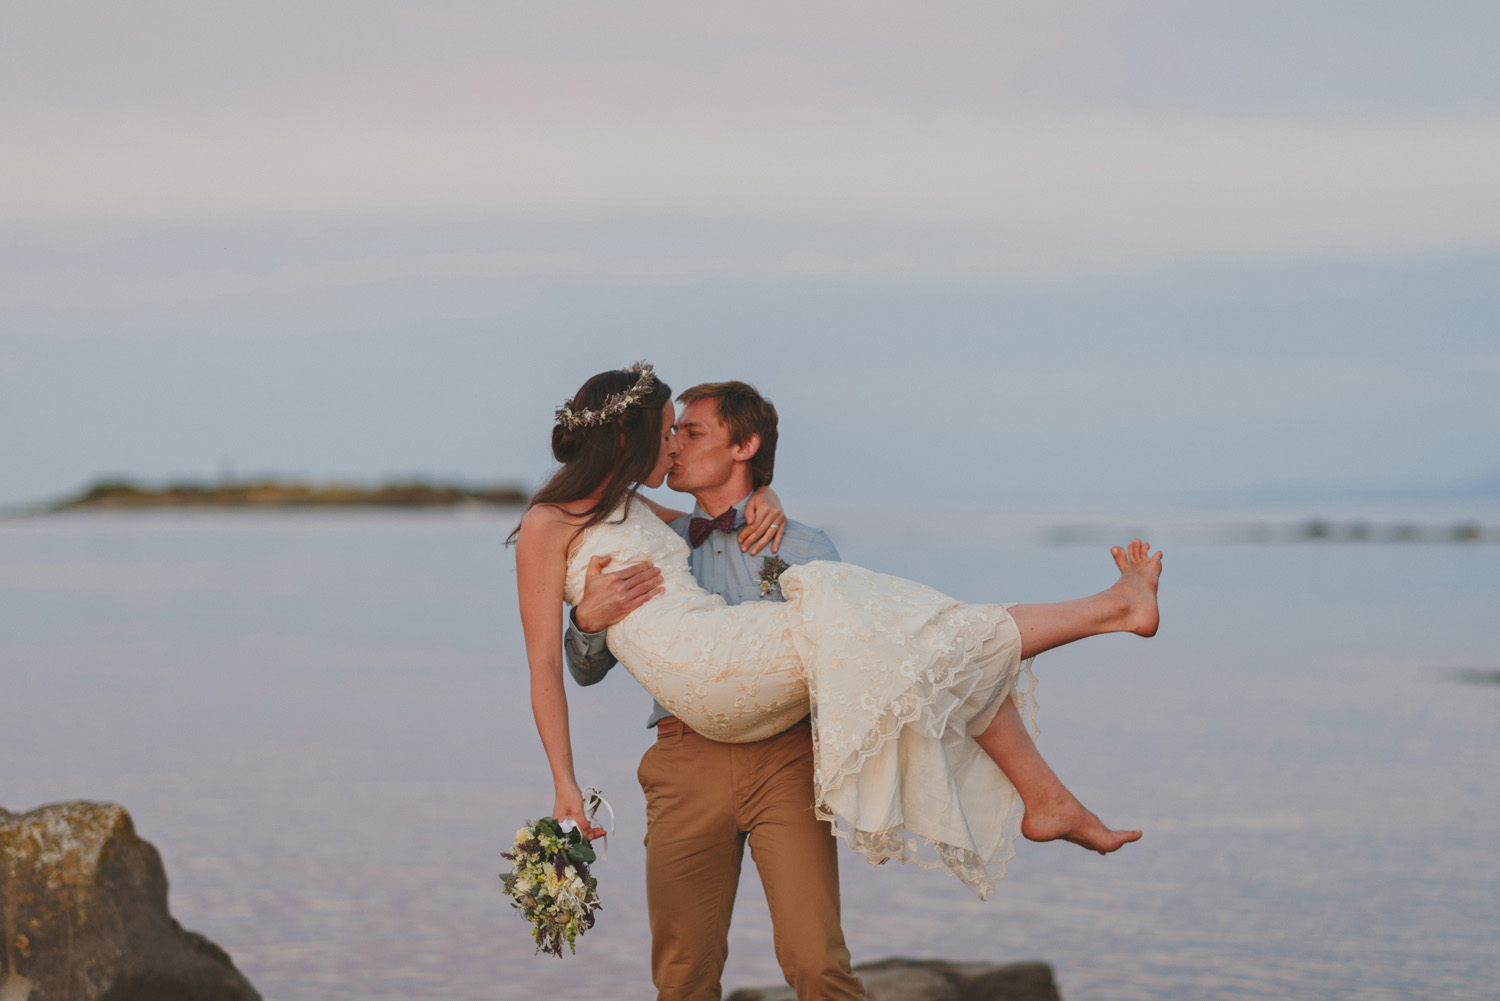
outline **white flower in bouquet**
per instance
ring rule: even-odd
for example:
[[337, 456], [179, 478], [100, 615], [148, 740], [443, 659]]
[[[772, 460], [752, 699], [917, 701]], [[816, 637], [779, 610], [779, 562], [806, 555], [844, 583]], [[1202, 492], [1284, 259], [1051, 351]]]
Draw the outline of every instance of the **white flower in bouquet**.
[[[571, 823], [567, 830], [551, 817], [545, 817], [518, 830], [512, 851], [502, 853], [502, 857], [515, 863], [513, 871], [500, 876], [506, 894], [512, 898], [512, 904], [532, 926], [537, 953], [545, 952], [560, 957], [564, 940], [572, 953], [576, 953], [576, 937], [595, 925], [595, 911], [600, 909], [596, 878], [588, 870], [596, 858], [594, 848]], [[596, 807], [600, 801], [596, 790], [590, 789], [591, 805]]]

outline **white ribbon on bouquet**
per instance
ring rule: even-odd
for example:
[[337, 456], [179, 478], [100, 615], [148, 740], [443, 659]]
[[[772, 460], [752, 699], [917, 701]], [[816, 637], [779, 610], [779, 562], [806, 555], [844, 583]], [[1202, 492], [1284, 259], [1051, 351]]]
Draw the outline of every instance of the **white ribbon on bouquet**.
[[[590, 786], [585, 790], [584, 795], [586, 811], [589, 822], [593, 823], [598, 810], [602, 807], [608, 812], [608, 823], [605, 834], [598, 839], [598, 861], [604, 861], [607, 857], [608, 836], [612, 834], [616, 823], [615, 814], [610, 804], [604, 798], [598, 788]], [[578, 826], [571, 817], [561, 822], [560, 826], [564, 832], [575, 830]]]

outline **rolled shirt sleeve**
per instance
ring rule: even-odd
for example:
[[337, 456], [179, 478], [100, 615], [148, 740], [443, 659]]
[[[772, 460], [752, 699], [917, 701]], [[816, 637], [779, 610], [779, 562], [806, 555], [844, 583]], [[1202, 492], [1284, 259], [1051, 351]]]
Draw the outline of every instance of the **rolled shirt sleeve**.
[[567, 613], [567, 627], [564, 637], [565, 658], [570, 674], [579, 685], [588, 686], [601, 682], [617, 662], [606, 643], [607, 631], [587, 633], [578, 628], [571, 609]]

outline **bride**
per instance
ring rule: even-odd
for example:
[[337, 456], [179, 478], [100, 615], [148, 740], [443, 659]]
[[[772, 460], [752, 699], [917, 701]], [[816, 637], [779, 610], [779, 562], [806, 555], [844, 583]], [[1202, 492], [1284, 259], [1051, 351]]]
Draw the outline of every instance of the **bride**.
[[[580, 600], [591, 558], [608, 555], [616, 566], [647, 560], [661, 568], [661, 592], [608, 630], [609, 649], [661, 705], [703, 736], [725, 741], [761, 741], [813, 713], [815, 808], [853, 848], [875, 862], [893, 858], [947, 870], [983, 896], [993, 884], [990, 865], [1007, 857], [1017, 832], [1034, 841], [1067, 840], [1103, 854], [1139, 838], [1141, 832], [1110, 829], [1072, 795], [1040, 756], [1021, 712], [1031, 715], [1029, 691], [1017, 685], [1038, 653], [1084, 637], [1110, 632], [1155, 633], [1161, 557], [1138, 540], [1111, 550], [1120, 577], [1108, 589], [1090, 597], [1047, 604], [965, 605], [916, 583], [842, 563], [816, 561], [785, 570], [777, 581], [786, 601], [727, 604], [699, 588], [689, 573], [686, 544], [665, 523], [679, 515], [636, 493], [662, 483], [676, 453], [671, 393], [646, 364], [593, 376], [558, 413], [551, 444], [561, 467], [536, 494], [515, 533], [519, 601], [531, 682], [532, 709], [556, 786], [553, 817], [573, 820], [592, 836], [574, 769], [563, 678], [562, 609]], [[755, 499], [775, 509], [759, 525], [780, 520], [771, 495]]]

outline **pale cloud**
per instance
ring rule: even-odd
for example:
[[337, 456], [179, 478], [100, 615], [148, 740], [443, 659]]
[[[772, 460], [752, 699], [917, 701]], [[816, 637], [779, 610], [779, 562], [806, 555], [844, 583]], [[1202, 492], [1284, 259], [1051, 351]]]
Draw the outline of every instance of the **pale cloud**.
[[1236, 4], [1183, 3], [1178, 0], [826, 0], [813, 4], [774, 0], [753, 4], [686, 4], [676, 0], [556, 0], [543, 4], [499, 4], [482, 0], [266, 0], [252, 5], [183, 0], [11, 0], [6, 6], [0, 85], [10, 107], [76, 107], [109, 114], [154, 109], [196, 126], [224, 121], [380, 122], [398, 124], [514, 121], [517, 116], [633, 118], [648, 110], [680, 121], [824, 119], [873, 109], [986, 116], [1022, 108], [1098, 111], [1130, 106], [1255, 116], [1364, 117], [1459, 109], [1470, 116], [1500, 106], [1500, 70], [1492, 56], [1500, 9], [1486, 0], [1265, 0]]
[[7, 5], [8, 58], [0, 62], [0, 88], [24, 107], [64, 106], [111, 114], [153, 109], [194, 125], [237, 121], [495, 122], [530, 116], [630, 118], [646, 110], [679, 118], [782, 116], [790, 110], [833, 115], [870, 107], [987, 109], [1035, 79], [1100, 81], [1109, 71], [1110, 27], [1131, 4], [1115, 0], [1055, 0], [1045, 5], [1023, 2], [840, 0], [810, 4], [773, 0], [753, 5], [558, 0], [545, 4], [500, 4], [461, 0], [432, 0], [419, 6], [392, 0], [269, 0], [250, 6], [175, 0], [139, 0], [127, 5], [98, 0], [19, 0]]
[[498, 279], [589, 275], [598, 272], [599, 264], [588, 255], [573, 253], [480, 253], [464, 252], [421, 255], [382, 255], [288, 263], [260, 271], [228, 268], [139, 270], [124, 264], [115, 269], [82, 269], [74, 267], [25, 267], [0, 270], [0, 307], [23, 308], [107, 309], [145, 305], [184, 305], [222, 298], [359, 288], [412, 279], [425, 280]]
[[708, 258], [659, 258], [627, 257], [607, 263], [602, 269], [604, 273], [616, 277], [639, 278], [694, 278], [725, 273], [731, 266], [729, 259], [722, 256]]
[[[1009, 245], [950, 256], [937, 265], [975, 276], [1046, 277], [1150, 268], [1185, 259], [1394, 252], [1494, 243], [1500, 224], [1500, 69], [1485, 43], [1500, 29], [1500, 6], [1462, 2], [1309, 4], [1284, 0], [1229, 7], [1137, 0], [861, 2], [686, 5], [668, 0], [500, 5], [472, 0], [322, 0], [233, 6], [176, 0], [23, 0], [8, 7], [0, 72], [0, 220], [129, 219], [534, 206], [663, 205], [711, 212], [794, 213], [808, 207], [847, 218], [989, 228]], [[750, 262], [748, 270], [903, 270], [867, 264], [894, 251], [796, 244]], [[713, 252], [690, 261], [605, 259], [600, 266], [648, 276], [737, 270]]]
[[677, 129], [668, 124], [454, 131], [353, 128], [305, 134], [153, 131], [153, 124], [51, 144], [40, 134], [0, 139], [0, 218], [193, 216], [318, 211], [380, 211], [462, 206], [487, 209], [545, 206], [653, 204], [705, 210], [735, 206], [751, 212], [790, 212], [802, 204], [837, 217], [912, 221], [921, 225], [984, 227], [1025, 244], [1030, 267], [1074, 274], [1164, 264], [1183, 259], [1392, 252], [1491, 244], [1500, 236], [1500, 119], [1342, 124], [1223, 120], [1181, 115], [996, 121], [950, 116], [939, 122], [886, 115], [826, 127]]
[[894, 254], [879, 254], [872, 256], [841, 256], [806, 248], [792, 251], [767, 263], [759, 269], [762, 273], [781, 276], [810, 276], [823, 277], [864, 275], [869, 276], [890, 276], [912, 273], [914, 261]]
[[[789, 482], [830, 483], [825, 492], [891, 491], [875, 472], [890, 449], [911, 459], [910, 491], [954, 489], [989, 498], [1011, 491], [1016, 467], [1057, 493], [1107, 494], [1122, 484], [1230, 485], [1310, 477], [1473, 477], [1496, 451], [1493, 261], [1500, 238], [1500, 5], [1486, 0], [1268, 0], [1230, 5], [1158, 0], [842, 0], [725, 5], [659, 0], [498, 4], [488, 0], [270, 0], [247, 6], [200, 0], [13, 0], [0, 39], [0, 424], [8, 497], [42, 496], [108, 468], [151, 474], [210, 469], [227, 453], [258, 467], [377, 476], [392, 468], [540, 474], [547, 457], [527, 431], [591, 365], [674, 358], [673, 383], [741, 376], [774, 388], [790, 426], [817, 428], [854, 412], [865, 424], [820, 432], [850, 454], [836, 467], [786, 453]], [[990, 448], [995, 425], [1047, 429], [1046, 435], [1007, 434], [1005, 462], [976, 474], [972, 454]], [[942, 399], [929, 413], [861, 406], [878, 391]], [[698, 351], [705, 329], [736, 352], [730, 369]], [[1150, 463], [1120, 463], [1150, 441]]]

